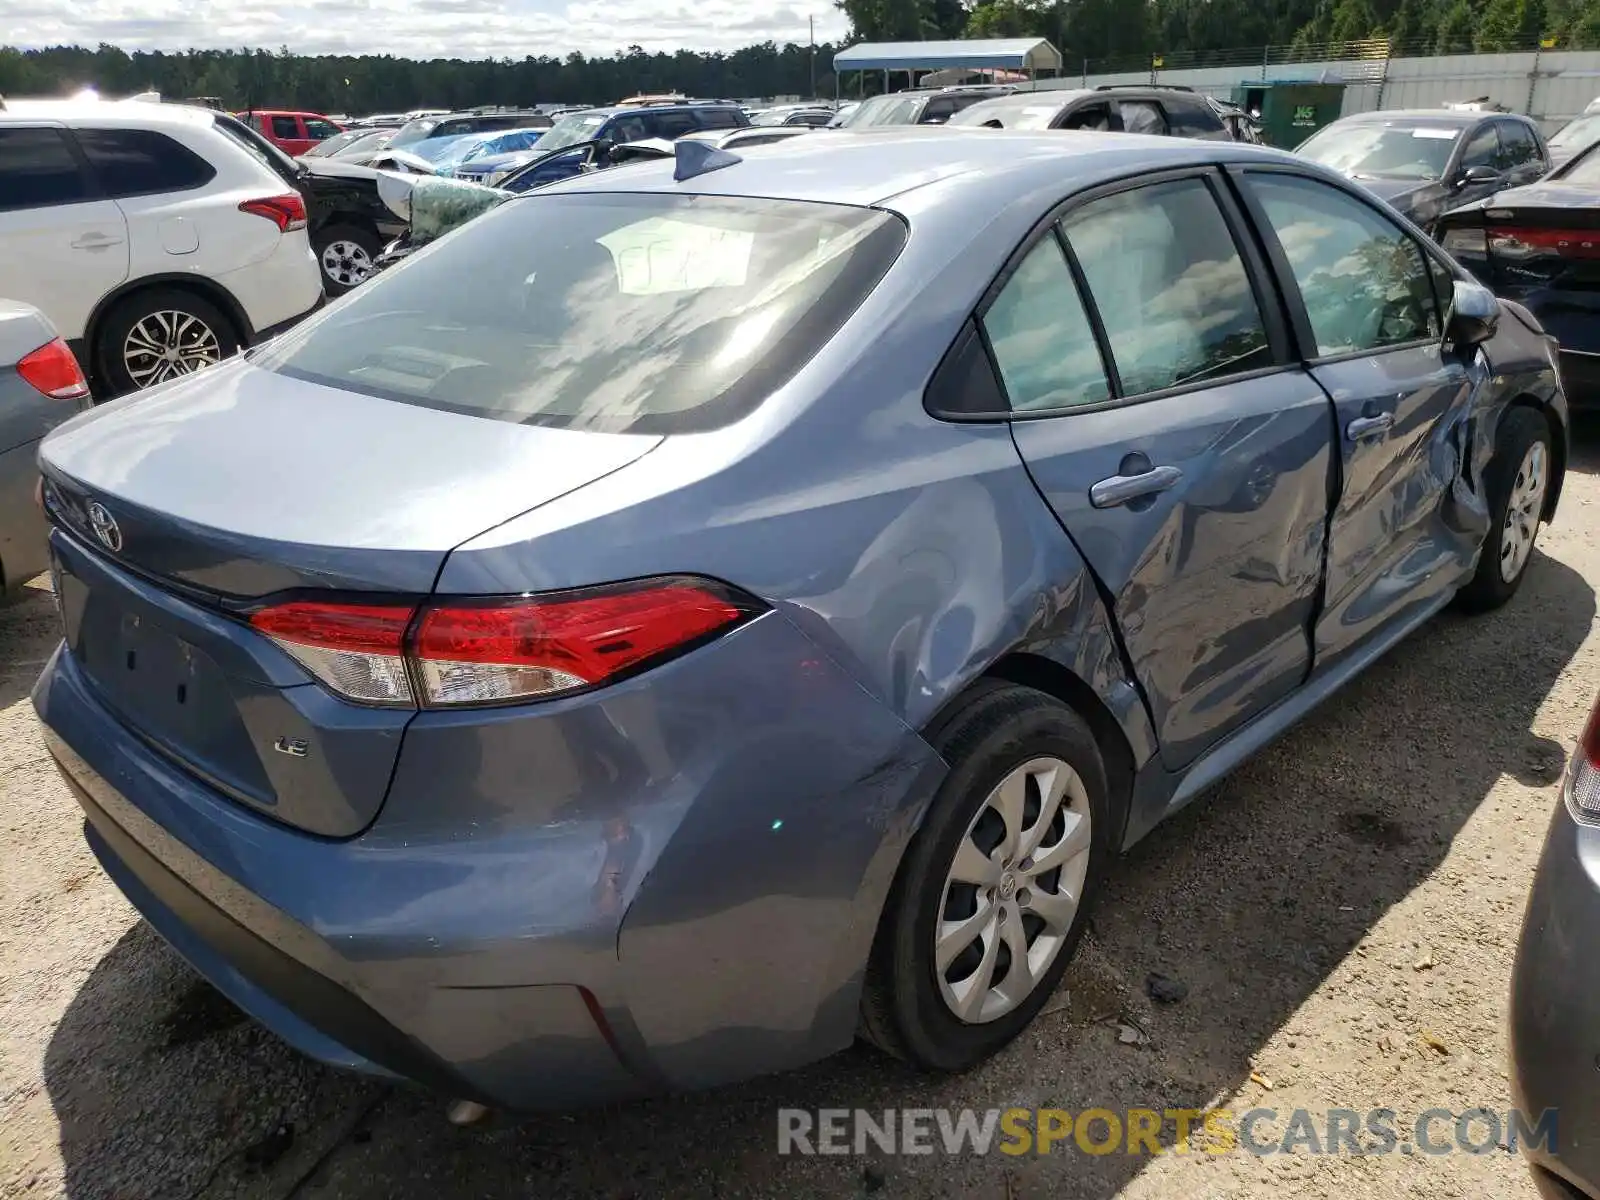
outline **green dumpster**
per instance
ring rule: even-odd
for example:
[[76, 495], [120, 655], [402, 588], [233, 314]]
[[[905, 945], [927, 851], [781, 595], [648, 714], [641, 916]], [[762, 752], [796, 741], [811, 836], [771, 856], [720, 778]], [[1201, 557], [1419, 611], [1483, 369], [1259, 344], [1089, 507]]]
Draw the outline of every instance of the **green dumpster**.
[[1286, 149], [1293, 149], [1319, 130], [1341, 117], [1345, 86], [1343, 82], [1266, 81], [1241, 83], [1233, 89], [1232, 102], [1258, 118], [1267, 144]]

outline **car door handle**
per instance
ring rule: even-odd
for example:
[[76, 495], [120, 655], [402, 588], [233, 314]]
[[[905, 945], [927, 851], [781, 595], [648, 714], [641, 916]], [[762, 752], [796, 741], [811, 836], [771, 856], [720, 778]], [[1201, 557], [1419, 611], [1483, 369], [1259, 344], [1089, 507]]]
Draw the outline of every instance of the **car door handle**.
[[1120, 506], [1141, 498], [1157, 494], [1173, 487], [1183, 477], [1179, 467], [1164, 465], [1134, 475], [1116, 475], [1093, 484], [1090, 489], [1090, 501], [1094, 508], [1107, 508]]
[[1349, 423], [1346, 430], [1349, 441], [1360, 441], [1380, 436], [1387, 433], [1395, 423], [1393, 413], [1381, 413], [1376, 415], [1357, 418]]
[[95, 232], [82, 235], [71, 243], [72, 248], [82, 250], [93, 250], [102, 249], [121, 244], [123, 239], [102, 233]]

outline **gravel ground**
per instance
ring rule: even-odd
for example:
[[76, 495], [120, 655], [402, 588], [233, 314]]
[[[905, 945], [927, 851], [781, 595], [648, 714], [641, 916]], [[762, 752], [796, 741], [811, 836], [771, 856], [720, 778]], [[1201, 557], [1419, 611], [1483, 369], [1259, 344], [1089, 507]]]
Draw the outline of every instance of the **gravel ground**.
[[[223, 1002], [146, 928], [97, 869], [79, 837], [76, 807], [47, 762], [25, 694], [56, 636], [48, 597], [39, 593], [0, 613], [0, 1167], [0, 1197], [142, 1200], [315, 1197], [369, 1200], [458, 1197], [877, 1196], [1221, 1198], [1269, 1196], [1532, 1198], [1521, 1162], [1503, 1149], [1451, 1157], [1056, 1153], [1047, 1157], [778, 1157], [777, 1107], [1011, 1107], [1395, 1108], [1405, 1120], [1427, 1108], [1508, 1108], [1502, 1010], [1526, 888], [1557, 794], [1558, 771], [1600, 683], [1595, 588], [1600, 579], [1600, 429], [1584, 433], [1559, 524], [1546, 530], [1524, 591], [1506, 611], [1481, 619], [1444, 615], [1291, 734], [1139, 846], [1114, 872], [1085, 943], [1051, 1009], [1000, 1058], [964, 1078], [930, 1082], [859, 1048], [803, 1072], [710, 1094], [461, 1130], [447, 1125], [437, 1099], [333, 1073], [301, 1059]], [[1144, 995], [1150, 971], [1189, 985], [1180, 1003], [1155, 1006]]]

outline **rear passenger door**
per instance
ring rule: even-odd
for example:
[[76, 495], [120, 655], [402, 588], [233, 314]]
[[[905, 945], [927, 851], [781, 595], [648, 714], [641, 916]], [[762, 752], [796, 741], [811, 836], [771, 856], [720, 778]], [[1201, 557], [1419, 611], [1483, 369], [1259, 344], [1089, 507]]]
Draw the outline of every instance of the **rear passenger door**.
[[[216, 170], [208, 162], [171, 137], [154, 130], [107, 128], [79, 128], [75, 135], [102, 193], [117, 203], [127, 223], [130, 273], [136, 277], [183, 269], [204, 243], [214, 250], [222, 248], [241, 230], [237, 200], [220, 202], [203, 189], [216, 177]], [[209, 270], [217, 270], [228, 256], [208, 261]]]
[[37, 306], [69, 342], [84, 338], [88, 319], [99, 301], [127, 278], [129, 266], [128, 233], [120, 208], [98, 191], [67, 131], [55, 126], [0, 125], [0, 295]]
[[1102, 190], [1074, 203], [1019, 262], [981, 316], [1010, 412], [1015, 442], [1038, 487], [1080, 550], [1110, 602], [1170, 769], [1178, 769], [1301, 685], [1311, 666], [1310, 628], [1321, 576], [1331, 448], [1329, 408], [1325, 393], [1292, 358], [1287, 331], [1254, 243], [1239, 234], [1239, 213], [1215, 172], [1198, 170]]
[[1311, 373], [1333, 400], [1338, 434], [1339, 492], [1329, 528], [1326, 596], [1316, 630], [1316, 668], [1325, 671], [1365, 644], [1439, 606], [1472, 568], [1487, 525], [1481, 506], [1456, 503], [1474, 398], [1488, 372], [1480, 354], [1459, 355], [1441, 344], [1446, 288], [1422, 246], [1378, 205], [1325, 181], [1281, 170], [1251, 169], [1237, 174], [1291, 298], [1291, 312]]

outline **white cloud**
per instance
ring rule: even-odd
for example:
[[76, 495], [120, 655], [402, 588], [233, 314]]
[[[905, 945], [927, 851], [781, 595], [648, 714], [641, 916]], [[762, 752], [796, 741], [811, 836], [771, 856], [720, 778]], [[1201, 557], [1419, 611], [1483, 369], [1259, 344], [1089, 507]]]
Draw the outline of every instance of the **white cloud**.
[[386, 53], [417, 58], [519, 58], [529, 54], [562, 57], [575, 50], [591, 56], [609, 54], [636, 44], [648, 51], [731, 50], [764, 41], [807, 43], [809, 16], [815, 16], [818, 43], [843, 37], [848, 22], [829, 0], [783, 3], [765, 10], [731, 0], [621, 0], [562, 3], [558, 0], [288, 0], [282, 5], [243, 0], [13, 0], [0, 5], [0, 43], [27, 47], [110, 42], [129, 50], [287, 46], [296, 53]]

